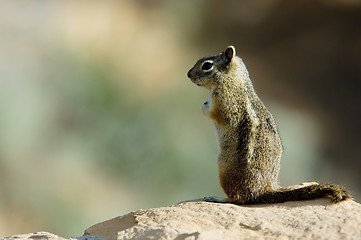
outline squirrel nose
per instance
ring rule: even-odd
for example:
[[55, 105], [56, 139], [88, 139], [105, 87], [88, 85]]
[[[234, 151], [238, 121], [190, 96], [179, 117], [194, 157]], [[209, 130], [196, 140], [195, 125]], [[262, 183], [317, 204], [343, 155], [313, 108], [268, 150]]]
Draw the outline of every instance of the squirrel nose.
[[187, 76], [189, 78], [191, 78], [191, 71], [192, 69], [188, 71]]

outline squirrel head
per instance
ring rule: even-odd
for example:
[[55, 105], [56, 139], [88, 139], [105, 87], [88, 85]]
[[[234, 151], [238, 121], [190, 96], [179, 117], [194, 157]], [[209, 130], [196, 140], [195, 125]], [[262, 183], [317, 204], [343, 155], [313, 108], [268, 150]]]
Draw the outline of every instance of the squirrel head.
[[187, 75], [191, 80], [193, 82], [198, 85], [206, 88], [211, 89], [213, 85], [217, 84], [217, 80], [225, 78], [221, 76], [223, 76], [229, 72], [235, 60], [236, 59], [240, 61], [242, 60], [236, 56], [236, 51], [234, 46], [228, 46], [225, 51], [219, 54], [206, 57], [202, 58], [196, 62], [196, 64], [188, 71]]

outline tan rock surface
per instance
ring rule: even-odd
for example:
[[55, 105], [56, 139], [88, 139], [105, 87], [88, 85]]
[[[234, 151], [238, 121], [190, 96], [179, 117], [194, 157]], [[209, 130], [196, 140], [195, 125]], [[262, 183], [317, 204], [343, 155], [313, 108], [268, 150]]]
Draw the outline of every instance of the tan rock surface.
[[[116, 239], [122, 240], [129, 239], [199, 239], [316, 239], [361, 239], [361, 205], [351, 200], [345, 201], [338, 204], [331, 204], [329, 199], [319, 199], [310, 201], [288, 202], [280, 204], [254, 205], [242, 205], [210, 203], [198, 200], [180, 203], [172, 206], [137, 211], [95, 225], [87, 229], [84, 235], [75, 239], [79, 240], [96, 240], [103, 239], [107, 240]], [[41, 232], [36, 233], [12, 236], [4, 239], [9, 240], [63, 240], [65, 239], [49, 233]]]
[[334, 205], [330, 204], [330, 199], [318, 199], [310, 201], [290, 202], [279, 204], [238, 206], [231, 204], [223, 204], [209, 203], [201, 201], [185, 202], [172, 206], [153, 209], [136, 211], [122, 217], [118, 217], [91, 227], [86, 230], [84, 234], [95, 235], [107, 240], [116, 239], [202, 239], [361, 239], [361, 205], [351, 200]]
[[[32, 233], [17, 235], [10, 236], [2, 239], [0, 240], [68, 240], [65, 238], [63, 238], [51, 233], [45, 232], [34, 232], [36, 233]], [[72, 238], [67, 239], [69, 240], [101, 240], [99, 237], [95, 236], [80, 236], [82, 237]]]
[[36, 232], [34, 233], [24, 234], [11, 236], [9, 237], [5, 237], [4, 240], [42, 240], [66, 240], [66, 239], [50, 233], [44, 232]]

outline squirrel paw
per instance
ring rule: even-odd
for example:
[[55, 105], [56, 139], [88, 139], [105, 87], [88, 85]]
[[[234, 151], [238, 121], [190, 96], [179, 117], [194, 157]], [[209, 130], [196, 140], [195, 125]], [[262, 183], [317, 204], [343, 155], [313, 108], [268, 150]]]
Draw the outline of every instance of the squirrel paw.
[[206, 101], [202, 104], [201, 109], [203, 113], [203, 114], [207, 116], [209, 113], [209, 108], [210, 106], [209, 101]]
[[222, 203], [231, 203], [228, 198], [224, 198], [213, 196], [206, 196], [208, 197], [204, 197], [204, 200], [207, 202]]

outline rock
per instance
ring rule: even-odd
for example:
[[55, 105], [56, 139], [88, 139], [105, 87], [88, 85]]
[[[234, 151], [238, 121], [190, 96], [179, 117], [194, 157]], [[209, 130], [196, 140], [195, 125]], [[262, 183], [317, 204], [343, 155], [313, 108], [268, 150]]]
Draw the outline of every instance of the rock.
[[[45, 232], [36, 232], [34, 233], [30, 233], [26, 234], [16, 235], [8, 237], [6, 237], [3, 239], [0, 240], [66, 240], [68, 239], [64, 238], [58, 236], [51, 233]], [[86, 236], [83, 236], [75, 238], [69, 238], [69, 240], [100, 240], [102, 239], [97, 236], [90, 236], [84, 235]]]
[[345, 201], [338, 204], [331, 204], [329, 199], [318, 199], [310, 201], [287, 202], [280, 204], [254, 205], [242, 205], [209, 203], [201, 201], [185, 202], [171, 206], [146, 210], [141, 210], [94, 225], [85, 231], [85, 235], [95, 235], [106, 240], [117, 239], [121, 240], [130, 239], [201, 239], [361, 239], [361, 205], [351, 200]]
[[[338, 204], [331, 204], [329, 199], [318, 199], [309, 201], [288, 202], [280, 204], [248, 205], [242, 205], [210, 203], [199, 200], [189, 201], [166, 207], [135, 211], [123, 216], [118, 217], [95, 225], [85, 230], [85, 235], [74, 239], [81, 240], [97, 240], [102, 239], [106, 240], [145, 239], [175, 239], [179, 240], [204, 239], [322, 239], [361, 239], [361, 205], [351, 200], [344, 201]], [[42, 232], [13, 236], [4, 239], [6, 240], [61, 240], [65, 239], [49, 233]]]
[[27, 239], [28, 240], [66, 240], [66, 239], [50, 233], [44, 232], [37, 232], [33, 233], [19, 235], [16, 235], [8, 237], [5, 237], [4, 240], [23, 240]]

